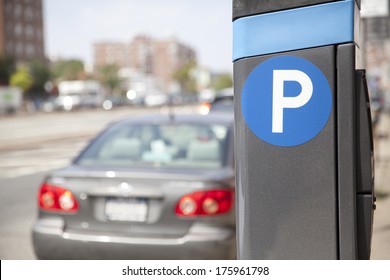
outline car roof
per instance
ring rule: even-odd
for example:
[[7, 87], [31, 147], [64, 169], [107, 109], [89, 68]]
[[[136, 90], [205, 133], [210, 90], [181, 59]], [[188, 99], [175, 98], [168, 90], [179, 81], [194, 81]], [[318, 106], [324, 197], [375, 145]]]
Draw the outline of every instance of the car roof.
[[138, 116], [130, 116], [113, 123], [115, 124], [167, 124], [171, 123], [182, 124], [188, 123], [201, 124], [206, 124], [217, 123], [227, 125], [232, 125], [234, 121], [234, 116], [232, 113], [222, 112], [216, 112], [203, 115], [194, 113], [178, 114], [154, 114]]
[[221, 90], [216, 94], [216, 98], [230, 97], [234, 97], [234, 92], [233, 88], [226, 88]]

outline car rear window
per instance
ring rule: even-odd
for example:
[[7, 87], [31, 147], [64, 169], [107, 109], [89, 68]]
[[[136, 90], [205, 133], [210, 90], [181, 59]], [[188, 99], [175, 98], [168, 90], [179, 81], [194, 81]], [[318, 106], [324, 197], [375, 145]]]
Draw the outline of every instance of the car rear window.
[[228, 127], [221, 125], [172, 124], [161, 125], [149, 124], [128, 125], [123, 124], [110, 129], [97, 138], [75, 162], [77, 165], [88, 166], [127, 167], [153, 167], [198, 169], [221, 168], [226, 160], [228, 145], [227, 141]]

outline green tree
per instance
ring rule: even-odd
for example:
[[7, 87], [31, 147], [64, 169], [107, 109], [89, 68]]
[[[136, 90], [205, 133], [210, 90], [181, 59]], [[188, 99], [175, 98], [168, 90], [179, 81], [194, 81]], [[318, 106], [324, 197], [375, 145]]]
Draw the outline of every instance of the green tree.
[[193, 61], [192, 61], [185, 64], [174, 72], [172, 78], [177, 82], [178, 82], [182, 90], [183, 91], [189, 93], [195, 93], [197, 89], [197, 86], [196, 81], [192, 73], [196, 68], [197, 64]]
[[97, 78], [101, 83], [104, 86], [109, 90], [111, 94], [113, 93], [120, 87], [121, 83], [121, 79], [118, 74], [119, 68], [116, 64], [109, 64], [101, 66], [97, 70]]
[[15, 66], [15, 61], [12, 57], [1, 55], [0, 56], [0, 85], [8, 85], [10, 80], [11, 75], [15, 72], [16, 67]]
[[80, 76], [84, 76], [84, 65], [82, 61], [73, 59], [74, 60], [61, 60], [54, 63], [52, 67], [54, 76], [54, 78], [61, 80], [75, 80], [79, 79]]
[[224, 73], [225, 74], [220, 74], [215, 77], [212, 82], [211, 85], [212, 88], [217, 91], [225, 88], [229, 88], [233, 86], [233, 82], [232, 77], [230, 74]]
[[51, 74], [50, 70], [46, 65], [41, 62], [37, 61], [34, 61], [30, 63], [30, 73], [33, 79], [33, 83], [31, 89], [33, 91], [42, 93], [45, 92], [45, 85], [51, 78]]
[[25, 92], [30, 89], [33, 84], [33, 79], [27, 67], [25, 66], [19, 66], [16, 71], [10, 78], [10, 85], [13, 86], [19, 87]]

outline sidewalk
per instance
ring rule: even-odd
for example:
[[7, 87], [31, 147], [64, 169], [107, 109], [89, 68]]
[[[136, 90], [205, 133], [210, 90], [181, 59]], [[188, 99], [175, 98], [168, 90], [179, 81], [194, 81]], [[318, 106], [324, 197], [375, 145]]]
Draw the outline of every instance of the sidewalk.
[[374, 213], [374, 224], [372, 244], [371, 259], [381, 259], [390, 260], [390, 114], [383, 115], [376, 132], [374, 144], [375, 156], [375, 189], [377, 200], [376, 205], [377, 207]]

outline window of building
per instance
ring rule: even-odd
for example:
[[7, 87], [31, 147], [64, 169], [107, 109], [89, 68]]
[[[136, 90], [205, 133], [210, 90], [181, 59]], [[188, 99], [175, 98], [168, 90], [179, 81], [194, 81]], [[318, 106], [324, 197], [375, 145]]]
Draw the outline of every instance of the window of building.
[[23, 30], [22, 24], [20, 23], [16, 23], [18, 24], [15, 24], [14, 28], [14, 32], [15, 36], [20, 36], [22, 34]]
[[13, 37], [14, 33], [14, 30], [13, 25], [9, 24], [5, 26], [5, 31], [7, 35], [7, 38]]
[[14, 16], [15, 18], [19, 18], [21, 16], [22, 12], [22, 6], [21, 8], [20, 4], [16, 4], [14, 7], [14, 11], [12, 12], [14, 12]]
[[32, 26], [31, 25], [27, 25], [25, 28], [25, 34], [26, 38], [32, 38], [34, 35], [34, 30]]
[[23, 55], [23, 44], [21, 42], [17, 42], [16, 45], [15, 49], [15, 53], [18, 57], [19, 56]]
[[26, 7], [24, 11], [24, 16], [27, 21], [32, 21], [34, 17], [34, 15], [33, 11], [31, 7]]
[[34, 18], [35, 16], [35, 20], [40, 21], [41, 19], [41, 10], [37, 9], [35, 11]]
[[36, 52], [35, 53], [35, 48], [33, 44], [29, 43], [26, 46], [25, 50], [26, 54], [26, 56], [31, 58], [32, 57], [34, 56]]
[[11, 2], [7, 2], [5, 6], [5, 15], [12, 15], [13, 7], [12, 3]]
[[13, 54], [14, 50], [14, 45], [13, 41], [8, 41], [6, 45], [6, 51], [8, 55]]

